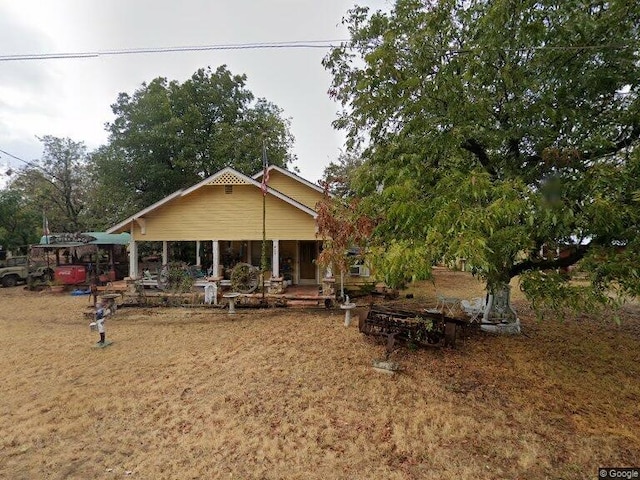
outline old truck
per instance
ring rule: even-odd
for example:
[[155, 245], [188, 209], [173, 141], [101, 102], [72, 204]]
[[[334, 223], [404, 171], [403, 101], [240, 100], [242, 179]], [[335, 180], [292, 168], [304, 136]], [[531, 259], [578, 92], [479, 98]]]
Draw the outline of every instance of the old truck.
[[45, 265], [31, 265], [27, 256], [18, 256], [8, 258], [4, 261], [4, 266], [0, 268], [0, 284], [4, 287], [12, 287], [19, 283], [29, 283], [37, 281], [44, 282], [51, 280], [53, 277], [53, 270]]

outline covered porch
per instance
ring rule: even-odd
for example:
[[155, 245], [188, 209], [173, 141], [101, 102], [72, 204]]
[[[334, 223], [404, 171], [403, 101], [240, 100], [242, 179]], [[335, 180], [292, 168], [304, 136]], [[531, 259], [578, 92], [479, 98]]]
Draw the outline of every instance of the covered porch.
[[[129, 276], [136, 281], [148, 274], [160, 273], [163, 267], [179, 262], [204, 281], [224, 283], [229, 281], [232, 273], [243, 264], [249, 269], [253, 286], [256, 268], [261, 271], [264, 262], [264, 281], [285, 288], [294, 285], [321, 285], [330, 274], [316, 264], [323, 243], [317, 239], [316, 212], [313, 207], [323, 196], [323, 190], [288, 172], [275, 169], [269, 186], [228, 167], [189, 188], [179, 190], [131, 216], [108, 230], [112, 232], [128, 232], [131, 236], [129, 247]], [[266, 261], [262, 260], [264, 246]]]
[[[182, 262], [196, 273], [197, 278], [220, 281], [224, 284], [230, 280], [233, 268], [240, 263], [246, 263], [260, 270], [262, 255], [262, 240], [160, 241], [148, 242], [132, 240], [129, 247], [130, 255], [129, 276], [135, 280], [144, 276], [159, 274], [162, 266], [174, 262]], [[315, 240], [266, 240], [265, 245], [266, 268], [264, 278], [266, 282], [277, 281], [282, 282], [285, 287], [295, 285], [308, 285], [317, 286], [321, 284], [323, 279], [331, 276], [329, 271], [321, 269], [317, 263], [317, 259], [322, 247], [322, 242]]]

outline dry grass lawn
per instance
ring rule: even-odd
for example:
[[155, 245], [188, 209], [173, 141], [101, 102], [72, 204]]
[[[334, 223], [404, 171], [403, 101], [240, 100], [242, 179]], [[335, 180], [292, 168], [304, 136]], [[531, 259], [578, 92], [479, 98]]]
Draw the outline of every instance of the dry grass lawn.
[[[179, 308], [122, 309], [107, 322], [107, 336], [116, 342], [106, 349], [92, 348], [98, 334], [90, 331], [84, 313], [89, 298], [30, 292], [18, 287], [0, 290], [0, 373], [4, 382], [0, 399], [0, 479], [109, 479], [113, 478], [164, 479], [254, 478], [277, 479], [573, 479], [596, 478], [597, 466], [640, 466], [640, 311], [636, 304], [625, 308], [622, 327], [586, 314], [570, 320], [537, 323], [521, 298], [515, 298], [526, 334], [516, 338], [467, 332], [456, 350], [399, 350], [393, 356], [406, 370], [393, 377], [373, 371], [371, 361], [382, 356], [385, 347], [360, 335], [355, 325], [345, 329], [340, 311], [282, 309], [242, 310], [234, 319], [219, 310]], [[439, 271], [435, 283], [413, 288], [415, 304], [432, 303], [436, 291], [468, 298], [482, 293], [482, 286], [465, 274]]]

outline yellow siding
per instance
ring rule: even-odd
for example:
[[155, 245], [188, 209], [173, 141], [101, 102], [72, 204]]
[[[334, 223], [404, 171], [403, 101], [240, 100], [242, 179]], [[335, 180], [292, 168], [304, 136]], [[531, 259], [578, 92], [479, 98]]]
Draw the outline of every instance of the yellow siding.
[[315, 210], [317, 202], [323, 199], [324, 195], [305, 184], [289, 177], [275, 170], [270, 171], [269, 186], [281, 192], [308, 207]]
[[[149, 241], [162, 240], [175, 241], [198, 240], [262, 240], [262, 193], [259, 188], [251, 185], [234, 185], [232, 194], [225, 194], [224, 186], [220, 185], [204, 186], [184, 197], [179, 197], [145, 215], [146, 234], [142, 234], [139, 226], [135, 224], [134, 237], [136, 241]], [[285, 202], [270, 195], [266, 195], [266, 239], [315, 240], [315, 221], [312, 216]]]
[[369, 284], [373, 283], [375, 284], [381, 281], [373, 274], [369, 276], [353, 276], [345, 273], [344, 279], [344, 283], [345, 287], [348, 286], [356, 286]]

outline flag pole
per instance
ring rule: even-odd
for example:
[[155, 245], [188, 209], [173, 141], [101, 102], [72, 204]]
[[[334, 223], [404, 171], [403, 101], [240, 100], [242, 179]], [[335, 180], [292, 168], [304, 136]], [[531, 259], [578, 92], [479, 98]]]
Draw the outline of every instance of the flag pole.
[[44, 249], [46, 259], [47, 269], [47, 276], [49, 273], [50, 268], [49, 257], [49, 252], [48, 248], [49, 244], [49, 230], [48, 221], [46, 217], [46, 211], [47, 210], [43, 209], [43, 232], [45, 236], [45, 243], [46, 245]]
[[262, 233], [263, 237], [262, 241], [261, 262], [261, 276], [260, 274], [261, 282], [262, 302], [264, 305], [265, 299], [265, 290], [264, 285], [265, 281], [266, 261], [266, 201], [268, 174], [268, 165], [265, 142], [263, 137], [262, 153], [263, 161], [263, 167], [262, 190], [263, 195], [262, 210]]

